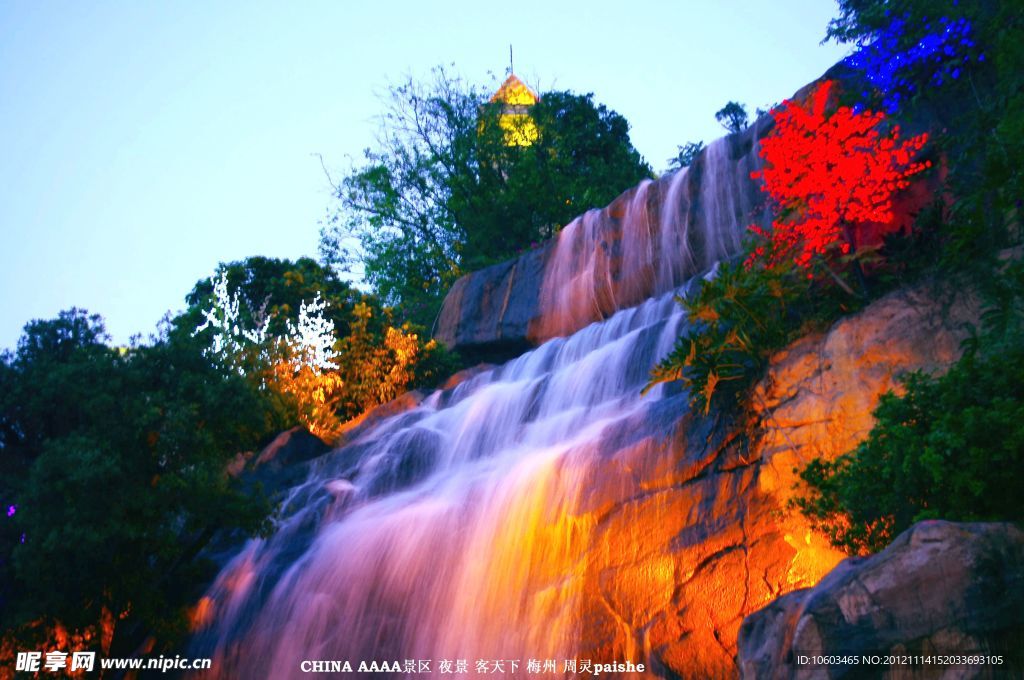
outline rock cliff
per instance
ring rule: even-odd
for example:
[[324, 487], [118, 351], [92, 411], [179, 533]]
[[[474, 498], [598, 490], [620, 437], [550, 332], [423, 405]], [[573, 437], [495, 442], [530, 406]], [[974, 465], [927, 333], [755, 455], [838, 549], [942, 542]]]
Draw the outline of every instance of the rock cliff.
[[602, 434], [602, 459], [578, 485], [585, 492], [572, 522], [581, 545], [565, 577], [579, 593], [580, 658], [645, 660], [652, 672], [667, 677], [703, 678], [736, 676], [737, 635], [744, 617], [787, 593], [816, 584], [845, 557], [785, 507], [797, 478], [793, 469], [818, 455], [831, 457], [852, 449], [872, 428], [871, 412], [882, 392], [898, 388], [898, 376], [912, 370], [940, 372], [958, 358], [964, 323], [977, 319], [977, 306], [969, 296], [949, 293], [936, 286], [926, 285], [890, 294], [822, 334], [805, 337], [774, 357], [767, 375], [756, 388], [754, 400], [759, 435], [750, 442], [744, 425], [721, 417], [701, 418], [687, 413], [685, 393], [667, 394], [642, 416], [621, 423]]
[[[746, 131], [715, 142], [687, 169], [628, 190], [607, 207], [581, 215], [542, 248], [460, 279], [445, 299], [434, 336], [470, 356], [502, 360], [554, 338], [511, 362], [465, 374], [433, 394], [411, 393], [352, 424], [340, 447], [291, 471], [284, 519], [274, 538], [249, 544], [220, 575], [206, 599], [210, 613], [194, 652], [217, 659], [223, 676], [273, 668], [285, 678], [296, 674], [294, 660], [314, 648], [339, 657], [361, 654], [533, 654], [643, 663], [655, 676], [691, 678], [736, 677], [737, 639], [743, 618], [793, 591], [814, 586], [845, 558], [787, 508], [797, 477], [794, 470], [816, 456], [834, 457], [851, 449], [868, 434], [877, 399], [909, 371], [941, 372], [954, 362], [978, 305], [968, 296], [931, 283], [892, 293], [822, 333], [803, 338], [773, 357], [766, 376], [753, 392], [753, 417], [740, 423], [723, 413], [694, 416], [677, 384], [639, 397], [650, 368], [668, 349], [685, 321], [670, 299], [673, 290], [738, 250], [747, 224], [764, 220], [760, 190], [749, 174], [759, 168], [758, 141], [772, 126], [764, 117]], [[904, 219], [930, 194], [923, 184], [900, 212]], [[775, 637], [754, 646], [772, 664]]]

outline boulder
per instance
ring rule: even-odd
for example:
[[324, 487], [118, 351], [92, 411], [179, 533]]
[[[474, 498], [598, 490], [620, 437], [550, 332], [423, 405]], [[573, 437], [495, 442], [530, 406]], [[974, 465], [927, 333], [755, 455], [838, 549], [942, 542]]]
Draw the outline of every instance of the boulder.
[[[738, 633], [739, 664], [742, 678], [765, 680], [799, 678], [881, 677], [894, 678], [988, 678], [1024, 677], [1024, 531], [1008, 523], [961, 524], [943, 521], [920, 522], [898, 536], [888, 548], [873, 556], [846, 559], [814, 588], [792, 592], [746, 618]], [[973, 663], [885, 664], [884, 656], [1002, 656], [1002, 663]], [[815, 664], [814, 656], [846, 657], [847, 663]]]
[[553, 248], [553, 242], [548, 241], [542, 248], [531, 251], [513, 260], [506, 261], [461, 277], [453, 285], [446, 297], [435, 324], [433, 336], [438, 340], [468, 356], [485, 361], [500, 361], [517, 356], [531, 347], [536, 340], [529, 335], [530, 322], [539, 315], [540, 293], [546, 263]]

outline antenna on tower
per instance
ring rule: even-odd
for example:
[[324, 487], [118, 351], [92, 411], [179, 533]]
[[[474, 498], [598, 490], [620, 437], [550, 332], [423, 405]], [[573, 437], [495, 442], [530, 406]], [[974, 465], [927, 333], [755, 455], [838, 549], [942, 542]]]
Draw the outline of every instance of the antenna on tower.
[[510, 42], [509, 49], [510, 64], [509, 71], [510, 75], [515, 72], [514, 71], [513, 60], [513, 54], [512, 45]]

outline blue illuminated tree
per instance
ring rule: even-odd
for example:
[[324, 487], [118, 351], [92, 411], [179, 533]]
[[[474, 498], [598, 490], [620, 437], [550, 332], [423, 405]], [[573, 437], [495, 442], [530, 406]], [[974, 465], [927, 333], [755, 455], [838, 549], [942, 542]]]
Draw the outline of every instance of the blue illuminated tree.
[[928, 83], [938, 86], [949, 80], [957, 80], [965, 66], [973, 60], [984, 61], [985, 55], [977, 51], [973, 38], [971, 22], [964, 18], [941, 17], [937, 22], [927, 22], [920, 38], [908, 45], [907, 17], [893, 19], [886, 27], [858, 40], [856, 51], [845, 60], [846, 64], [861, 75], [870, 89], [864, 92], [865, 101], [880, 95], [883, 108], [890, 113], [896, 112], [904, 98], [912, 96], [918, 86], [914, 83]]

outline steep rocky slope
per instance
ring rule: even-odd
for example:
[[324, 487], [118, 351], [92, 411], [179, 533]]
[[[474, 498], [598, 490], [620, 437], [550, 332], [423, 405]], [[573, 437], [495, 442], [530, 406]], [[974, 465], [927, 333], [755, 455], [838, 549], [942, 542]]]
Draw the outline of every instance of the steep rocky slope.
[[[932, 283], [891, 293], [821, 334], [805, 337], [776, 355], [754, 394], [752, 420], [739, 422], [725, 413], [692, 414], [678, 385], [662, 386], [641, 398], [650, 367], [669, 349], [686, 322], [671, 293], [722, 259], [738, 253], [746, 225], [765, 220], [760, 193], [749, 173], [759, 167], [758, 141], [772, 126], [767, 117], [745, 132], [714, 142], [689, 169], [627, 191], [608, 207], [582, 215], [542, 248], [458, 280], [445, 302], [434, 335], [471, 356], [511, 361], [471, 373], [432, 394], [411, 393], [355, 424], [341, 446], [292, 470], [277, 534], [249, 544], [227, 565], [207, 595], [194, 655], [214, 657], [221, 678], [270, 671], [282, 677], [297, 675], [295, 660], [312, 649], [332, 658], [538, 657], [642, 662], [657, 677], [736, 677], [737, 637], [743, 618], [789, 592], [815, 585], [844, 558], [788, 508], [799, 466], [816, 456], [836, 456], [853, 448], [869, 432], [877, 399], [907, 371], [941, 372], [957, 359], [966, 323], [977, 320], [977, 305], [969, 296]], [[925, 182], [916, 186], [898, 212], [907, 220], [930, 192]]]
[[[548, 639], [561, 641], [556, 653], [594, 660], [642, 662], [654, 676], [687, 678], [736, 677], [737, 635], [743, 618], [793, 590], [815, 585], [844, 557], [786, 508], [795, 478], [792, 468], [814, 456], [845, 452], [866, 435], [877, 398], [909, 370], [940, 371], [957, 358], [964, 323], [977, 317], [972, 300], [924, 286], [891, 294], [824, 333], [802, 339], [776, 356], [754, 396], [760, 433], [751, 441], [746, 423], [688, 413], [686, 396], [674, 388], [614, 407], [565, 448], [541, 449], [537, 463], [519, 444], [509, 460], [513, 468], [496, 476], [483, 509], [443, 515], [444, 525], [434, 527], [435, 502], [415, 501], [437, 457], [450, 455], [435, 429], [419, 425], [465, 405], [484, 431], [448, 418], [458, 443], [466, 440], [474, 456], [506, 439], [537, 436], [506, 429], [512, 402], [495, 411], [473, 393], [522, 403], [524, 417], [543, 423], [546, 399], [592, 404], [603, 373], [623, 369], [637, 381], [675, 327], [650, 332], [635, 321], [655, 304], [612, 320], [624, 330], [638, 329], [587, 356], [572, 349], [581, 338], [555, 342], [505, 368], [483, 370], [435, 395], [412, 394], [370, 417], [341, 448], [288, 472], [289, 480], [306, 479], [287, 494], [293, 515], [271, 541], [252, 544], [225, 571], [203, 604], [204, 619], [196, 653], [213, 656], [226, 675], [268, 664], [287, 677], [294, 654], [318, 644], [340, 658], [359, 650], [398, 655], [432, 654], [459, 639], [477, 656], [509, 645], [519, 654], [541, 654]], [[494, 377], [550, 362], [552, 352], [582, 356], [582, 361], [532, 387], [517, 378], [505, 384]], [[599, 382], [574, 396], [569, 385], [584, 371]], [[440, 475], [450, 488], [462, 474], [461, 464]], [[345, 518], [349, 509], [369, 523], [365, 531]], [[582, 334], [596, 342], [608, 330], [596, 325]], [[467, 617], [482, 616], [478, 631], [465, 630]], [[361, 612], [358, 627], [347, 612], [355, 601]]]

